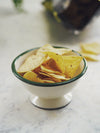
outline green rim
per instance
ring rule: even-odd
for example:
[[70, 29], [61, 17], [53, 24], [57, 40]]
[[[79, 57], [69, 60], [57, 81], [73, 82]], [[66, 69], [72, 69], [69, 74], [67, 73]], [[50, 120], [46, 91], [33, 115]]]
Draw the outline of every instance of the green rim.
[[[15, 67], [15, 63], [17, 60], [18, 59], [23, 55], [31, 51], [40, 48], [38, 47], [36, 48], [34, 48], [26, 51], [17, 56], [13, 61], [11, 65], [12, 71], [15, 76], [22, 81], [29, 84], [44, 87], [42, 86], [47, 87], [58, 86], [70, 83], [78, 79], [84, 75], [87, 69], [87, 64], [85, 58], [83, 57], [84, 64], [84, 68], [82, 72], [80, 74], [73, 78], [69, 80], [61, 82], [53, 83], [41, 83], [28, 80], [24, 78], [20, 75], [18, 74]], [[64, 48], [66, 47], [61, 47], [53, 46], [56, 48]], [[77, 52], [73, 50], [72, 51], [80, 55], [81, 56], [83, 55], [81, 55]]]

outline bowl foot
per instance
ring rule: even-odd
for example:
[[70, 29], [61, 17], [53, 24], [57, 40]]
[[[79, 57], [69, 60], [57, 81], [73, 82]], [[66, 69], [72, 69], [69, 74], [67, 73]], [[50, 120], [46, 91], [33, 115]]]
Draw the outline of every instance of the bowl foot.
[[72, 94], [70, 93], [67, 94], [62, 97], [54, 99], [46, 99], [35, 96], [32, 96], [30, 99], [32, 104], [37, 107], [42, 109], [49, 110], [53, 110], [62, 108], [66, 106], [71, 102], [72, 98]]

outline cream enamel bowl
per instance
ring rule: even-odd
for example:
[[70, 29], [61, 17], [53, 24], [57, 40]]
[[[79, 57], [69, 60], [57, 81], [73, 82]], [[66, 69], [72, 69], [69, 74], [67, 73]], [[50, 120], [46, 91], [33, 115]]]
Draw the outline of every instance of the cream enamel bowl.
[[[41, 83], [30, 81], [24, 78], [17, 73], [17, 70], [22, 63], [25, 59], [27, 57], [34, 52], [34, 51], [39, 48], [35, 48], [24, 52], [25, 53], [22, 53], [18, 56], [16, 57], [12, 63], [12, 71], [17, 78], [22, 82], [24, 86], [23, 87], [25, 88], [33, 94], [33, 97], [31, 97], [31, 102], [36, 106], [43, 109], [50, 109], [50, 110], [54, 109], [58, 109], [64, 107], [70, 103], [72, 99], [72, 95], [71, 92], [72, 90], [75, 86], [79, 80], [85, 73], [87, 69], [87, 67], [86, 60], [83, 58], [82, 62], [77, 72], [75, 77], [67, 81], [56, 83]], [[73, 53], [78, 54], [76, 51], [73, 51]], [[62, 48], [60, 47], [55, 47], [58, 48]]]

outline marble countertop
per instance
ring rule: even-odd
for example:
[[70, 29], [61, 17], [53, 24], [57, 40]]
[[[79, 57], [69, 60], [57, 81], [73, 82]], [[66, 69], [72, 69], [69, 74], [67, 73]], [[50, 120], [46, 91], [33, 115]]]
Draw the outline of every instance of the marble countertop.
[[47, 43], [71, 48], [77, 50], [79, 49], [79, 44], [82, 42], [100, 42], [100, 15], [96, 16], [91, 22], [79, 35], [75, 35], [70, 32], [61, 25], [56, 23], [45, 11], [41, 4], [41, 0], [24, 0], [23, 6], [26, 12], [22, 13], [18, 13], [13, 6], [13, 2], [8, 0], [0, 1], [0, 133], [100, 133], [100, 62], [88, 62], [88, 69], [87, 73], [83, 76], [78, 84], [73, 91], [73, 99], [71, 103], [63, 109], [51, 111], [48, 111], [37, 108], [32, 105], [29, 100], [30, 93], [24, 89], [21, 83], [14, 76], [11, 71], [11, 62], [17, 55], [26, 50], [37, 46], [41, 46]]

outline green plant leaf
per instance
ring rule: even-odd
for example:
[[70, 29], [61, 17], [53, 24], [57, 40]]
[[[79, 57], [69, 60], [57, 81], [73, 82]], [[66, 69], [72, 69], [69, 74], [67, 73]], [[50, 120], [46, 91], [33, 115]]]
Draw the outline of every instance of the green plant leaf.
[[22, 6], [23, 0], [12, 0], [14, 4], [14, 5], [17, 9], [21, 11], [22, 10]]

